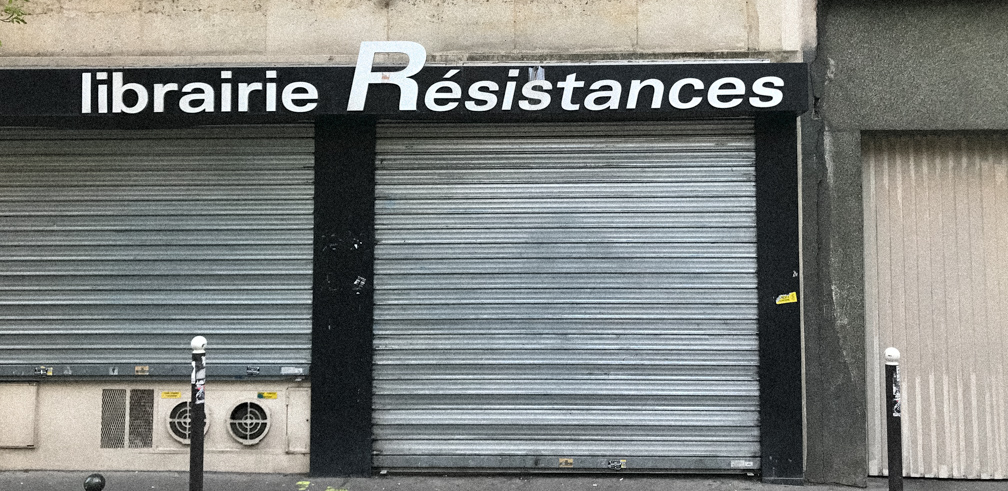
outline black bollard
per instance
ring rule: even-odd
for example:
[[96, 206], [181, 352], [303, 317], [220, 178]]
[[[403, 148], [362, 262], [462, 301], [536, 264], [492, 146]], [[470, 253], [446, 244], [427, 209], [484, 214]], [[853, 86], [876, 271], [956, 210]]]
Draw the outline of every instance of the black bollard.
[[902, 443], [901, 432], [901, 391], [899, 366], [900, 354], [895, 347], [886, 348], [885, 355], [886, 391], [887, 407], [886, 414], [887, 425], [888, 477], [889, 491], [903, 491]]
[[101, 474], [95, 473], [90, 475], [84, 480], [83, 487], [85, 491], [102, 491], [106, 483], [104, 478]]
[[205, 405], [205, 386], [206, 374], [205, 357], [206, 339], [201, 336], [196, 336], [191, 340], [192, 354], [191, 395], [190, 410], [190, 468], [189, 491], [203, 491], [204, 447]]

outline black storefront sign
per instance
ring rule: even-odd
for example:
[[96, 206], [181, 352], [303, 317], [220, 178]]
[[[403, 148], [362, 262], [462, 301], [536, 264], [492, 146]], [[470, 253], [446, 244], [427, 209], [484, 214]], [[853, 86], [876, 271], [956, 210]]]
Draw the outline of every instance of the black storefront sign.
[[[362, 57], [356, 66], [312, 67], [13, 69], [0, 71], [0, 113], [5, 119], [72, 118], [154, 124], [187, 124], [311, 120], [319, 116], [354, 115], [409, 119], [509, 119], [644, 120], [689, 117], [724, 117], [770, 113], [802, 113], [808, 106], [808, 72], [805, 63], [703, 63], [471, 66], [424, 66], [423, 60], [396, 67], [372, 67], [373, 54], [371, 60]], [[420, 45], [406, 43], [406, 49]]]

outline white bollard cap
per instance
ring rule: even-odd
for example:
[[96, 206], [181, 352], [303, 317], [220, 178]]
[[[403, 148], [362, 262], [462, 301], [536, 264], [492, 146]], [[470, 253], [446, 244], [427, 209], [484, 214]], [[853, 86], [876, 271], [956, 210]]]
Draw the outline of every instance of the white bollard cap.
[[197, 336], [192, 339], [191, 344], [192, 349], [193, 353], [205, 353], [205, 350], [207, 342], [206, 338], [202, 336]]
[[888, 365], [898, 365], [900, 360], [900, 354], [899, 350], [894, 347], [890, 347], [885, 350], [884, 356], [885, 358], [885, 363]]

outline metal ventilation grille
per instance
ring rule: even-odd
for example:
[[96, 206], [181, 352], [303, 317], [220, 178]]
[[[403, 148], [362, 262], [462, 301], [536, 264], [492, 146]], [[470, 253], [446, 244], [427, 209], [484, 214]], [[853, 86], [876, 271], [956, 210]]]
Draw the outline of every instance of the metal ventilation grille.
[[102, 419], [100, 448], [125, 448], [126, 415], [127, 405], [126, 406], [127, 389], [102, 389]]
[[233, 438], [245, 445], [254, 445], [261, 441], [266, 435], [269, 429], [270, 424], [269, 417], [267, 410], [262, 406], [253, 402], [244, 402], [239, 404], [232, 410], [228, 420], [229, 430]]
[[[185, 401], [175, 405], [169, 413], [167, 420], [167, 424], [169, 432], [179, 443], [190, 444], [191, 428], [191, 418], [190, 401]], [[209, 409], [205, 408], [206, 413], [206, 417], [204, 421], [204, 434], [208, 431], [208, 427], [210, 419]]]
[[153, 421], [154, 391], [151, 389], [145, 389], [139, 390], [130, 390], [129, 420], [129, 448], [151, 448], [153, 441]]

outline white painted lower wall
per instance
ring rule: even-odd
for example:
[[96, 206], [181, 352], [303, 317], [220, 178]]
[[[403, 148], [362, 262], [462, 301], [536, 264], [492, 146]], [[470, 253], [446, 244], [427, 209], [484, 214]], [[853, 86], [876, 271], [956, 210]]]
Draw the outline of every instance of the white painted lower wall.
[[[186, 471], [189, 465], [189, 448], [171, 436], [165, 418], [172, 406], [188, 400], [190, 388], [187, 383], [151, 381], [133, 382], [108, 381], [69, 382], [42, 380], [32, 391], [26, 383], [0, 383], [0, 407], [13, 421], [4, 420], [4, 427], [22, 430], [0, 438], [0, 470], [115, 470]], [[272, 381], [244, 381], [214, 382], [207, 382], [208, 430], [205, 439], [205, 470], [224, 472], [308, 473], [310, 415], [310, 390], [308, 382]], [[126, 437], [125, 448], [101, 448], [103, 389], [154, 390], [152, 442], [150, 448], [130, 448], [130, 437]], [[259, 444], [245, 446], [229, 435], [226, 421], [233, 405], [243, 401], [252, 401], [269, 411], [270, 428]]]

